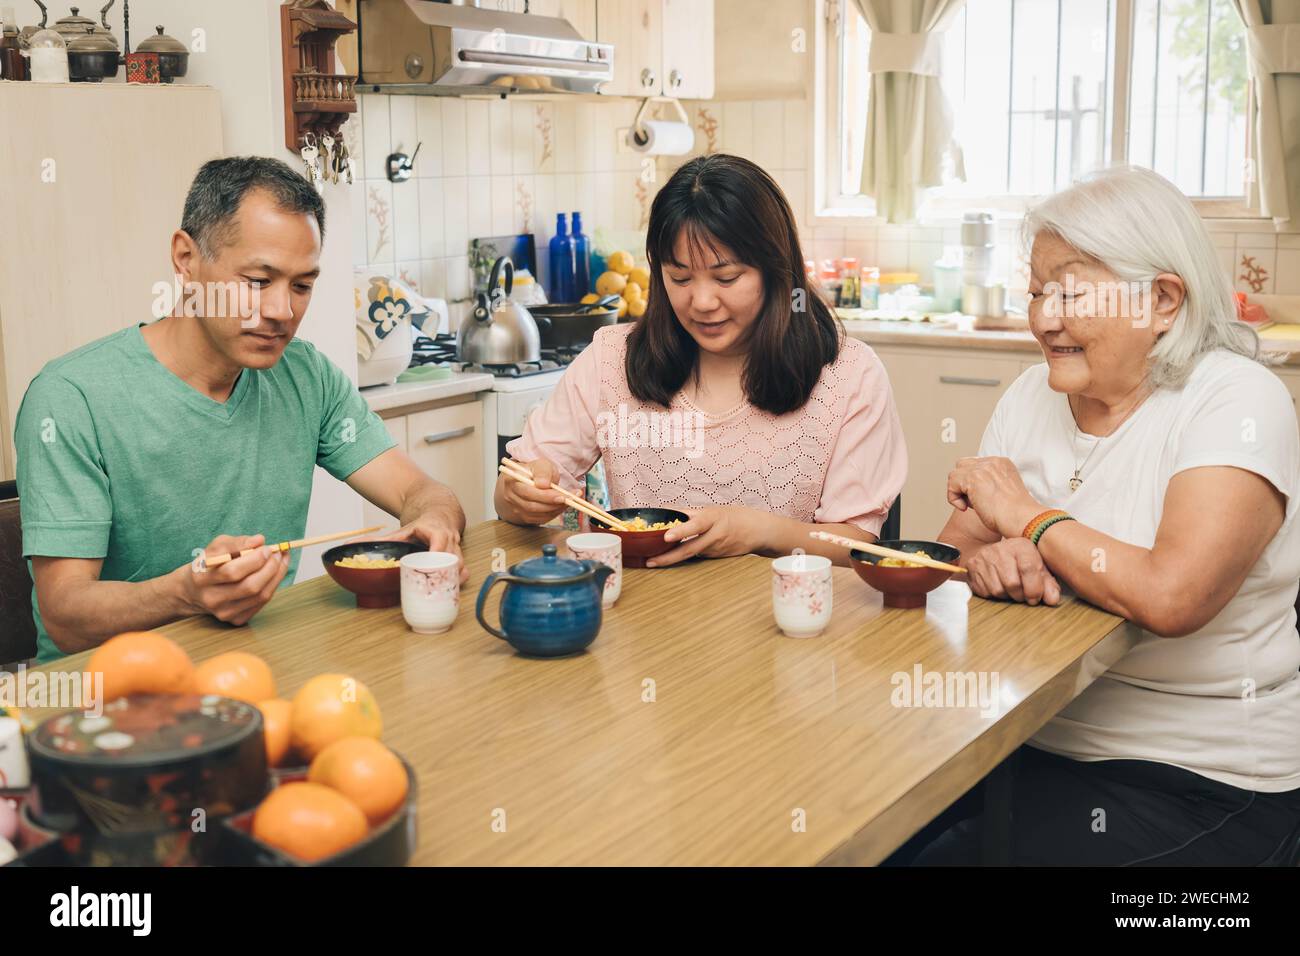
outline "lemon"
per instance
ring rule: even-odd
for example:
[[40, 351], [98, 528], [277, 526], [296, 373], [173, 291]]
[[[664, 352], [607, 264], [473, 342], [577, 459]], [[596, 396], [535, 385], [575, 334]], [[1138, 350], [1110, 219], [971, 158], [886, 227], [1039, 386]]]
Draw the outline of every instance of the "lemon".
[[634, 318], [641, 318], [645, 313], [647, 309], [647, 302], [643, 299], [634, 299], [629, 302], [628, 307], [628, 314]]
[[599, 296], [614, 294], [622, 294], [627, 284], [626, 278], [621, 274], [615, 271], [607, 271], [598, 277], [595, 288]]
[[626, 277], [632, 270], [634, 266], [634, 261], [632, 255], [625, 251], [617, 251], [610, 254], [607, 260], [607, 265], [609, 269]]
[[650, 276], [647, 269], [640, 267], [633, 267], [628, 274], [628, 281], [641, 287], [642, 291], [648, 291], [650, 284]]
[[624, 297], [629, 300], [645, 300], [645, 290], [641, 287], [633, 283], [628, 282], [623, 293]]
[[580, 304], [590, 304], [599, 300], [600, 296], [595, 293], [589, 293], [581, 297]]
[[627, 315], [630, 307], [629, 302], [621, 296], [612, 305], [618, 309], [618, 319], [621, 320]]

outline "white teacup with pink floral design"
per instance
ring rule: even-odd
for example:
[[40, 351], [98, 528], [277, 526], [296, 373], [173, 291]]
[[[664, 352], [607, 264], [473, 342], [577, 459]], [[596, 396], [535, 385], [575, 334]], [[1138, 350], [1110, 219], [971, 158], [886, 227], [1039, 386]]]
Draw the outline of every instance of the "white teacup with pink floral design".
[[413, 631], [424, 634], [440, 633], [449, 629], [458, 617], [460, 596], [459, 561], [456, 555], [445, 552], [419, 552], [404, 556], [400, 561], [401, 603], [404, 619]]
[[772, 563], [772, 590], [774, 615], [779, 628], [789, 637], [797, 638], [814, 637], [822, 633], [829, 623], [832, 611], [832, 562], [822, 555], [794, 554], [775, 559]]
[[602, 608], [608, 608], [614, 605], [621, 593], [623, 563], [620, 538], [613, 534], [592, 532], [572, 535], [566, 539], [565, 544], [568, 552], [575, 560], [592, 560], [612, 568], [614, 572], [606, 579], [602, 597]]

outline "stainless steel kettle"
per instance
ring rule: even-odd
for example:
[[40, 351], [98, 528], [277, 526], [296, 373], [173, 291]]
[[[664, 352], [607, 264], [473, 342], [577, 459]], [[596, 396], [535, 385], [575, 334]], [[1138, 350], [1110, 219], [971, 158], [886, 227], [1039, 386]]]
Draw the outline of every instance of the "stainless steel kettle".
[[[513, 285], [514, 266], [509, 257], [500, 257], [493, 264], [486, 292], [477, 293], [474, 311], [462, 321], [458, 333], [458, 355], [461, 362], [487, 366], [502, 366], [540, 361], [540, 335], [537, 321], [528, 310], [509, 298]], [[504, 268], [504, 295], [498, 282]]]

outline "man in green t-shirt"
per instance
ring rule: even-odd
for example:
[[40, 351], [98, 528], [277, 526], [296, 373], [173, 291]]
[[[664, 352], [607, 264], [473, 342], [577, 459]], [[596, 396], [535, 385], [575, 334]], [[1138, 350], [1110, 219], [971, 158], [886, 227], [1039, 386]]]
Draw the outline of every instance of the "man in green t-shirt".
[[[180, 228], [171, 239], [172, 264], [185, 292], [170, 315], [154, 323], [132, 326], [49, 363], [31, 383], [18, 414], [16, 438], [24, 547], [33, 574], [39, 662], [96, 646], [119, 632], [154, 628], [186, 616], [203, 613], [237, 626], [247, 623], [295, 573], [299, 553], [278, 554], [263, 545], [303, 537], [316, 465], [399, 519], [404, 527], [385, 538], [412, 539], [457, 555], [465, 517], [452, 491], [425, 475], [395, 443], [344, 373], [295, 333], [305, 315], [318, 274], [324, 223], [324, 204], [313, 187], [281, 161], [259, 158], [229, 158], [206, 163], [190, 187]], [[212, 569], [198, 569], [199, 553], [214, 555], [240, 552], [239, 558]]]

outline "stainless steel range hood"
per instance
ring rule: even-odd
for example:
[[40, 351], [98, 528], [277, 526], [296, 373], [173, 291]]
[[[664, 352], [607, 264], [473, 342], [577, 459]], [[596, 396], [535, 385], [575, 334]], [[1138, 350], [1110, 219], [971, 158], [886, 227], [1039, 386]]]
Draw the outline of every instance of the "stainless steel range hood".
[[452, 95], [482, 93], [594, 93], [612, 77], [614, 45], [588, 42], [563, 18], [505, 12], [427, 0], [360, 0], [357, 11], [359, 28], [358, 87], [392, 93]]

